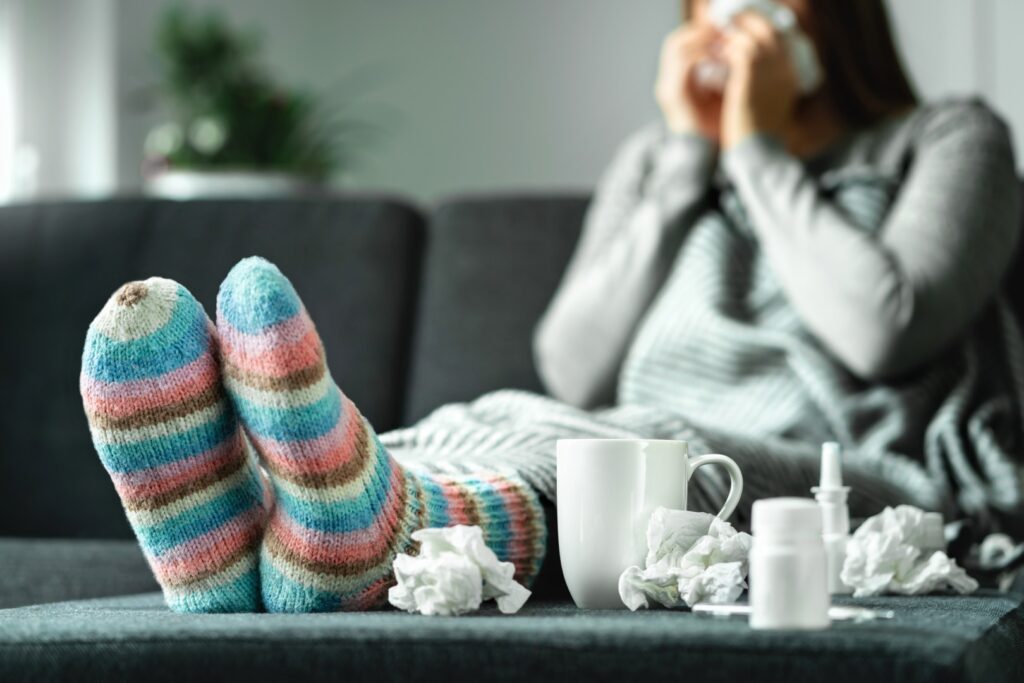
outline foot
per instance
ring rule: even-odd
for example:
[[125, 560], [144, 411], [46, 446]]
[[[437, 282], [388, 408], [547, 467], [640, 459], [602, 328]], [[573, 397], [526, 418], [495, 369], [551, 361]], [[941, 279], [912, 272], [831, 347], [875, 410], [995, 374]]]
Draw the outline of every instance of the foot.
[[142, 548], [172, 610], [187, 612], [260, 612], [258, 550], [266, 515], [258, 469], [249, 455], [233, 409], [223, 390], [217, 357], [213, 324], [187, 289], [170, 280], [155, 278], [126, 284], [113, 295], [87, 330], [80, 385], [94, 446], [111, 477]]
[[395, 555], [412, 550], [411, 533], [420, 528], [463, 523], [480, 524], [490, 545], [501, 558], [516, 562], [521, 580], [529, 581], [539, 566], [545, 540], [542, 513], [535, 493], [517, 479], [491, 474], [458, 478], [437, 478], [404, 469], [384, 450], [371, 426], [331, 379], [319, 335], [290, 282], [271, 263], [259, 258], [247, 258], [234, 267], [220, 288], [217, 316], [226, 386], [246, 430], [272, 480], [276, 498], [261, 551], [263, 602], [269, 611], [303, 612], [369, 608], [382, 604], [393, 581], [392, 566]]

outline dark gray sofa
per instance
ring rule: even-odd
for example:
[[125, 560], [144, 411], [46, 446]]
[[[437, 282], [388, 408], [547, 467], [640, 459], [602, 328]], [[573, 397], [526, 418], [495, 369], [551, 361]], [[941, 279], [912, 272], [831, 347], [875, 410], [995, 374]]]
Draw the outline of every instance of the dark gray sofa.
[[[505, 387], [542, 390], [530, 354], [530, 332], [558, 282], [578, 234], [586, 197], [504, 197], [451, 199], [427, 211], [388, 197], [357, 196], [278, 201], [210, 201], [181, 203], [136, 199], [0, 207], [0, 286], [6, 310], [0, 341], [0, 424], [4, 436], [0, 459], [0, 680], [146, 679], [151, 680], [274, 680], [297, 675], [313, 680], [623, 680], [771, 680], [980, 681], [1024, 680], [1024, 592], [878, 601], [899, 612], [897, 620], [884, 624], [848, 624], [819, 634], [752, 633], [743, 622], [704, 620], [684, 612], [579, 612], [568, 603], [555, 552], [550, 553], [530, 604], [514, 618], [487, 612], [459, 619], [425, 618], [384, 611], [368, 614], [302, 615], [176, 615], [165, 610], [112, 489], [90, 445], [76, 386], [85, 327], [112, 291], [125, 280], [160, 275], [180, 280], [212, 311], [217, 286], [232, 264], [245, 255], [260, 254], [274, 261], [292, 279], [319, 327], [335, 377], [380, 431], [413, 422], [437, 406]], [[1015, 292], [1023, 281], [1020, 267], [1010, 277]]]

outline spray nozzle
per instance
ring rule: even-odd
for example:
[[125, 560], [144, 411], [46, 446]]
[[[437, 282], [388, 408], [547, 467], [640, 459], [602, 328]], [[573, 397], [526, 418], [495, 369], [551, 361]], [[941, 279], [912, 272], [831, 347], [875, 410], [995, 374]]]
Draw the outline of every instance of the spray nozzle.
[[820, 478], [818, 490], [833, 490], [844, 489], [842, 473], [841, 448], [839, 444], [835, 442], [827, 442], [822, 445]]

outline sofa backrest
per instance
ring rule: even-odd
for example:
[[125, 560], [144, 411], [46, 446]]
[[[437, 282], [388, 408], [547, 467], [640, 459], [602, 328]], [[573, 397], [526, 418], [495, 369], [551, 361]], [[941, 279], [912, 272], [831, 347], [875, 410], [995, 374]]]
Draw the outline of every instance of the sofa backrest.
[[425, 257], [404, 422], [409, 425], [444, 403], [469, 401], [493, 389], [514, 388], [542, 392], [531, 352], [532, 331], [558, 285], [576, 241], [588, 199], [585, 195], [571, 196], [508, 196], [451, 200], [438, 205], [430, 216]]
[[259, 254], [275, 262], [294, 283], [324, 338], [332, 372], [367, 417], [384, 430], [400, 422], [424, 228], [420, 213], [401, 202], [357, 197], [270, 201], [200, 201], [183, 203], [140, 199], [35, 204], [0, 208], [0, 287], [5, 303], [4, 327], [0, 335], [0, 421], [4, 444], [0, 454], [0, 535], [123, 537], [131, 534], [114, 491], [91, 446], [78, 389], [81, 354], [86, 328], [115, 289], [125, 281], [159, 275], [183, 282], [214, 317], [217, 287], [232, 265], [243, 256]]
[[[77, 387], [85, 328], [115, 288], [125, 281], [160, 274], [188, 285], [212, 315], [218, 283], [239, 258], [258, 253], [277, 263], [296, 285], [320, 330], [334, 375], [379, 431], [412, 423], [444, 403], [469, 400], [500, 387], [542, 391], [531, 353], [532, 330], [559, 282], [582, 225], [586, 195], [453, 199], [435, 207], [428, 224], [406, 203], [366, 197], [284, 201], [211, 201], [180, 203], [137, 199], [0, 207], [0, 287], [6, 306], [5, 324], [0, 331], [0, 425], [4, 438], [0, 458], [0, 536], [128, 537], [130, 532], [115, 494], [91, 447]], [[1020, 319], [1024, 319], [1024, 260], [1019, 255], [1006, 284]]]

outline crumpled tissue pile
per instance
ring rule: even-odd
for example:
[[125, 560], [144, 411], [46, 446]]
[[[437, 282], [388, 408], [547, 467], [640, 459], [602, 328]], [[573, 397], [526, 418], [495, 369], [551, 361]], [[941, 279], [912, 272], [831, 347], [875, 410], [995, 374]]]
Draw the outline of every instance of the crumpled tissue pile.
[[499, 561], [494, 552], [485, 544], [480, 526], [457, 525], [445, 528], [432, 528], [417, 530], [410, 536], [421, 545], [417, 555], [401, 554], [396, 557], [393, 566], [397, 584], [389, 589], [388, 598], [391, 605], [409, 612], [418, 612], [425, 615], [458, 615], [477, 610], [483, 601], [494, 598], [500, 611], [507, 614], [517, 612], [529, 598], [531, 592], [513, 579], [514, 563]]
[[842, 581], [854, 589], [854, 597], [876, 596], [885, 593], [915, 595], [950, 589], [962, 594], [973, 593], [978, 587], [978, 582], [972, 578], [951, 558], [946, 555], [940, 516], [906, 504], [894, 508], [888, 507], [880, 513], [866, 520], [850, 537], [846, 550], [846, 557], [840, 577]]
[[745, 581], [752, 538], [749, 534], [738, 532], [727, 522], [707, 513], [657, 508], [652, 515], [647, 530], [647, 555], [644, 569], [634, 565], [625, 570], [619, 579], [619, 593], [625, 605], [634, 611], [641, 607], [648, 607], [651, 601], [670, 607], [693, 606], [699, 602], [726, 603], [735, 601], [746, 587]]

